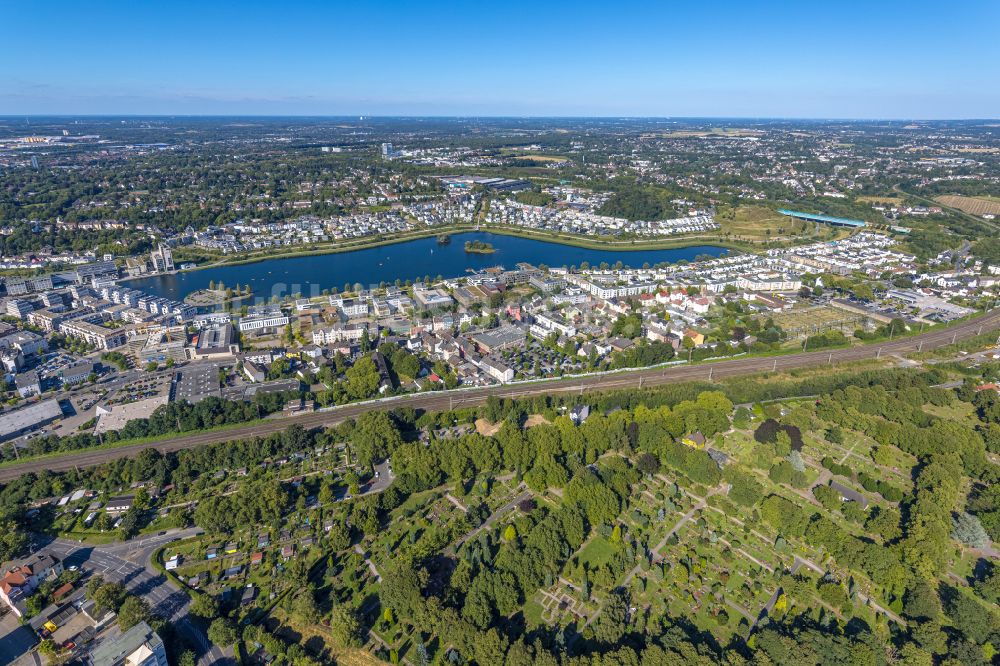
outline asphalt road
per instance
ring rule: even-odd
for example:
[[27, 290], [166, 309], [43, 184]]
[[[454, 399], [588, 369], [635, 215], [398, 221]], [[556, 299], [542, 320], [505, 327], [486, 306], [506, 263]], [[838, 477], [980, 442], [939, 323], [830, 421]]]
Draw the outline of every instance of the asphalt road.
[[153, 448], [165, 453], [215, 443], [271, 434], [296, 423], [311, 428], [334, 425], [372, 410], [387, 410], [399, 407], [410, 407], [433, 411], [482, 404], [489, 396], [508, 397], [524, 397], [558, 392], [575, 393], [654, 386], [692, 380], [715, 380], [770, 371], [786, 370], [880, 358], [884, 355], [930, 350], [1000, 328], [1000, 308], [954, 326], [888, 342], [876, 343], [829, 351], [807, 352], [771, 357], [748, 357], [698, 364], [632, 370], [618, 373], [566, 378], [471, 389], [412, 394], [375, 401], [351, 404], [329, 410], [279, 418], [221, 431], [183, 434], [171, 439], [153, 443], [130, 445], [110, 449], [73, 452], [63, 456], [35, 460], [0, 468], [0, 482], [8, 481], [28, 472], [59, 471], [97, 465], [108, 461], [137, 455], [142, 449]]
[[198, 530], [172, 531], [168, 535], [148, 537], [102, 546], [90, 546], [63, 539], [56, 539], [46, 544], [40, 551], [51, 553], [60, 559], [66, 567], [77, 566], [85, 573], [98, 575], [110, 582], [121, 582], [131, 592], [144, 598], [156, 614], [168, 619], [175, 627], [199, 652], [199, 665], [231, 664], [232, 660], [225, 655], [221, 649], [210, 642], [202, 628], [193, 622], [189, 615], [190, 600], [187, 594], [173, 585], [167, 577], [151, 566], [150, 557], [157, 548], [167, 542], [195, 534]]

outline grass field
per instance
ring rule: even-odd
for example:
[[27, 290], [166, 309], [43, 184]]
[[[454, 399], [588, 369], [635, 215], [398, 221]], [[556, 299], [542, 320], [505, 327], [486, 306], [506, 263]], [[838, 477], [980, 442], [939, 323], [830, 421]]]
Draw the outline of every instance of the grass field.
[[952, 208], [956, 208], [972, 215], [983, 215], [987, 214], [1000, 215], [1000, 198], [990, 197], [970, 197], [955, 195], [943, 195], [935, 198], [935, 201]]
[[519, 154], [515, 153], [510, 156], [541, 162], [562, 162], [567, 160], [566, 157], [554, 155], [534, 154]]
[[857, 198], [857, 201], [861, 203], [884, 204], [891, 204], [900, 205], [904, 203], [903, 199], [899, 197], [889, 196], [862, 196]]
[[959, 401], [946, 406], [924, 405], [923, 410], [937, 417], [952, 420], [960, 423], [965, 421], [971, 429], [980, 423], [980, 422], [975, 412], [975, 408], [972, 404]]
[[335, 663], [347, 666], [373, 666], [385, 663], [367, 650], [337, 645], [327, 631], [317, 626], [311, 625], [304, 625], [296, 621], [281, 609], [277, 609], [273, 616], [281, 623], [276, 633], [289, 643], [297, 643], [306, 647], [307, 653], [316, 654], [327, 654], [335, 659]]
[[[729, 233], [730, 237], [753, 242], [776, 241], [806, 237], [815, 234], [816, 230], [812, 223], [784, 216], [767, 207], [750, 205], [721, 209], [716, 218], [724, 235]], [[824, 227], [821, 232], [828, 228]]]
[[516, 149], [502, 149], [501, 154], [506, 157], [515, 157], [525, 159], [529, 159], [541, 162], [560, 162], [569, 159], [565, 156], [559, 155], [543, 154], [532, 152], [526, 152]]
[[595, 536], [590, 542], [583, 547], [579, 554], [579, 558], [581, 562], [586, 564], [588, 568], [593, 569], [604, 565], [611, 559], [616, 551], [616, 548], [608, 540], [601, 536]]

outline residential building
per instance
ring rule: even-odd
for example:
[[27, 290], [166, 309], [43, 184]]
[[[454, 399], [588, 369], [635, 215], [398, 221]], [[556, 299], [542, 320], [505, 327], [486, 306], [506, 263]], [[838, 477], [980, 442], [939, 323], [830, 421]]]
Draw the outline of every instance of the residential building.
[[39, 309], [27, 313], [27, 319], [28, 323], [39, 328], [47, 332], [58, 331], [62, 320], [62, 314], [48, 309]]
[[377, 338], [378, 334], [378, 327], [372, 323], [373, 330], [369, 331], [369, 323], [349, 323], [347, 324], [336, 324], [330, 327], [323, 329], [317, 329], [313, 331], [313, 343], [317, 345], [326, 345], [341, 342], [356, 342], [360, 340], [367, 334], [371, 338]]
[[35, 309], [31, 302], [23, 299], [14, 298], [8, 300], [6, 304], [6, 315], [22, 320], [23, 320]]
[[22, 601], [32, 595], [42, 582], [52, 577], [59, 576], [63, 570], [63, 566], [60, 560], [48, 554], [35, 554], [6, 571], [0, 581], [0, 600], [6, 604], [17, 617], [23, 617], [25, 610]]
[[0, 349], [14, 349], [18, 350], [26, 357], [30, 356], [37, 353], [42, 353], [48, 351], [48, 344], [46, 339], [42, 336], [32, 331], [16, 331], [0, 337]]
[[20, 397], [25, 398], [41, 394], [41, 385], [39, 375], [37, 371], [32, 370], [27, 372], [16, 375], [14, 381], [15, 387]]
[[161, 243], [150, 255], [150, 260], [154, 272], [172, 272], [174, 269], [174, 263], [170, 247]]
[[124, 345], [128, 339], [128, 332], [123, 329], [109, 329], [81, 319], [64, 322], [60, 327], [60, 332], [72, 337], [81, 339], [99, 349], [106, 350], [115, 348]]
[[502, 383], [507, 383], [514, 380], [514, 371], [503, 363], [495, 359], [484, 357], [479, 362], [480, 367], [492, 378]]
[[41, 276], [32, 278], [11, 278], [6, 281], [6, 290], [8, 295], [15, 296], [44, 291], [53, 288], [52, 276]]
[[262, 306], [258, 308], [252, 308], [246, 317], [241, 318], [239, 322], [239, 328], [241, 332], [262, 333], [274, 331], [287, 325], [290, 320], [288, 316], [281, 312], [280, 308], [274, 307]]

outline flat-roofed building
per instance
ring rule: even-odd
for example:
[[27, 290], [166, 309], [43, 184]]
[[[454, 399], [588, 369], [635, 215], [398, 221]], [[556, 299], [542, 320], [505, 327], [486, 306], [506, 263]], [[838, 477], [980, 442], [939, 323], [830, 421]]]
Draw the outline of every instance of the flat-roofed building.
[[275, 312], [251, 314], [240, 319], [239, 324], [240, 332], [261, 333], [276, 330], [287, 325], [290, 320], [288, 316], [279, 311]]
[[6, 281], [6, 288], [8, 295], [14, 296], [37, 292], [45, 291], [53, 288], [53, 281], [51, 276], [40, 276], [29, 278], [11, 278]]
[[105, 432], [121, 430], [130, 421], [148, 419], [157, 408], [167, 404], [169, 399], [169, 395], [162, 395], [123, 404], [98, 406], [96, 410], [97, 422], [95, 429], [95, 434], [101, 434]]
[[144, 621], [137, 624], [116, 638], [110, 638], [103, 641], [91, 652], [89, 662], [91, 666], [169, 666], [164, 645], [160, 636]]
[[193, 404], [197, 403], [209, 397], [221, 397], [218, 375], [219, 365], [214, 363], [191, 364], [178, 372], [174, 384], [174, 400], [179, 401], [183, 400]]
[[144, 365], [151, 362], [158, 363], [164, 363], [169, 360], [176, 362], [187, 360], [186, 337], [182, 334], [176, 339], [162, 333], [155, 333], [149, 335], [142, 347], [137, 353], [138, 360]]
[[822, 214], [814, 214], [784, 209], [780, 209], [776, 212], [786, 216], [808, 221], [819, 222], [835, 226], [859, 229], [867, 226], [864, 221], [852, 219], [836, 217]]
[[198, 333], [196, 346], [188, 350], [190, 358], [203, 360], [221, 358], [233, 358], [239, 350], [239, 346], [234, 341], [235, 336], [233, 326], [228, 323], [207, 327]]
[[42, 336], [32, 331], [16, 331], [0, 337], [0, 349], [15, 349], [21, 352], [26, 357], [38, 353], [48, 351], [48, 344], [46, 339]]
[[46, 291], [40, 295], [40, 299], [45, 308], [61, 308], [67, 306], [67, 297], [68, 293], [64, 291]]
[[0, 415], [0, 441], [5, 441], [46, 425], [62, 417], [63, 413], [58, 401], [54, 399], [46, 400]]
[[432, 289], [414, 288], [414, 298], [421, 307], [429, 309], [436, 308], [449, 307], [455, 302], [447, 293], [440, 289]]
[[361, 299], [347, 299], [337, 296], [331, 296], [329, 300], [331, 306], [337, 308], [346, 318], [366, 317], [369, 312], [369, 301]]
[[473, 341], [480, 349], [484, 353], [488, 354], [501, 350], [523, 345], [526, 339], [526, 335], [525, 331], [515, 326], [507, 325], [478, 333], [472, 337]]
[[207, 328], [231, 323], [232, 317], [229, 313], [223, 312], [215, 312], [211, 313], [200, 314], [193, 317], [192, 324], [197, 328]]
[[117, 266], [113, 260], [111, 261], [100, 261], [82, 265], [77, 268], [75, 275], [75, 282], [81, 285], [88, 284], [92, 284], [96, 281], [99, 282], [103, 279], [112, 278], [117, 278], [119, 274]]

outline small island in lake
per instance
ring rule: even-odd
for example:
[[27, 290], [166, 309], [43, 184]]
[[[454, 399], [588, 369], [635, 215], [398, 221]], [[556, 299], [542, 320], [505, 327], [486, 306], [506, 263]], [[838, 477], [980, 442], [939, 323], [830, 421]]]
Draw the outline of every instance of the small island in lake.
[[491, 254], [496, 251], [491, 243], [475, 240], [473, 241], [465, 241], [464, 248], [466, 253], [483, 254]]
[[451, 238], [449, 234], [441, 234], [437, 236], [437, 241], [438, 245], [447, 245], [451, 243]]

